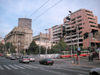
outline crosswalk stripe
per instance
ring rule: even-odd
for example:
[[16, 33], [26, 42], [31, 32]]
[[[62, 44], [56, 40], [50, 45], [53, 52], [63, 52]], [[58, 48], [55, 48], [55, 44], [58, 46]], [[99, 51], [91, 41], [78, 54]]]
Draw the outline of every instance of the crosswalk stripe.
[[38, 67], [30, 65], [25, 65], [32, 68], [38, 68]]
[[14, 66], [16, 66], [17, 68], [26, 69], [20, 66], [15, 64]]
[[22, 66], [29, 69], [31, 69], [33, 68], [24, 64], [22, 65], [20, 66]]
[[7, 66], [8, 65], [3, 65], [6, 69], [10, 70], [12, 69]]
[[4, 70], [4, 68], [0, 66], [0, 69], [3, 70]]
[[19, 69], [15, 67], [16, 66], [10, 65], [8, 65], [14, 69]]

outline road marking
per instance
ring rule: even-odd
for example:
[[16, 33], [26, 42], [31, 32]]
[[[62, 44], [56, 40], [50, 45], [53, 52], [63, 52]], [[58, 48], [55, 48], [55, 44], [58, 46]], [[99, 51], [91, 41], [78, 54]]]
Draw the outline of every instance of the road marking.
[[35, 66], [30, 65], [25, 65], [32, 68], [40, 68]]
[[14, 69], [19, 69], [15, 67], [16, 66], [10, 65], [8, 65]]
[[23, 65], [19, 65], [21, 66], [29, 69], [33, 69], [32, 68], [24, 64]]
[[3, 65], [6, 69], [10, 70], [12, 69], [7, 66], [8, 65]]
[[14, 64], [14, 66], [17, 66], [15, 67], [22, 69], [26, 69], [18, 65]]
[[3, 70], [4, 70], [4, 68], [0, 66], [0, 69]]

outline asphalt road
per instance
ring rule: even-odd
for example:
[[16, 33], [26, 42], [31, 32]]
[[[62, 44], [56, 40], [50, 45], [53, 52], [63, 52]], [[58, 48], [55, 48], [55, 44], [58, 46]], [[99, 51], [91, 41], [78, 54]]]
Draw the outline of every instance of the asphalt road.
[[18, 62], [18, 60], [11, 60], [4, 57], [0, 57], [0, 75], [89, 75], [89, 70], [92, 68], [88, 67], [84, 67], [76, 66], [70, 64], [69, 61], [63, 60], [58, 59], [60, 60], [54, 60], [55, 62], [53, 66], [44, 65], [40, 65], [38, 61], [29, 63], [30, 64], [23, 64]]

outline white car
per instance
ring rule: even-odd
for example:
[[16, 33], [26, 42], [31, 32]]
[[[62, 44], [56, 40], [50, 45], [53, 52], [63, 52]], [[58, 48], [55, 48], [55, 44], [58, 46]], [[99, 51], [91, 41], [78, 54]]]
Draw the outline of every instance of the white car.
[[31, 57], [29, 57], [30, 62], [35, 62], [35, 58]]
[[19, 60], [20, 63], [29, 63], [30, 61], [30, 59], [29, 58], [24, 56], [25, 57], [21, 57]]
[[89, 73], [91, 75], [100, 75], [100, 68], [93, 68], [95, 69], [91, 69]]

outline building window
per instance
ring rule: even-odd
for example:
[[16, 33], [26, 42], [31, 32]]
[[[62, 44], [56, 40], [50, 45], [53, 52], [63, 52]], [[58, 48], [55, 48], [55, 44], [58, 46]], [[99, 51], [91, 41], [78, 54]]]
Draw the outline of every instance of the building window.
[[93, 20], [95, 19], [88, 17], [88, 19]]
[[75, 21], [72, 23], [70, 24], [75, 24], [76, 22]]
[[81, 26], [82, 24], [83, 23], [79, 23], [78, 26]]
[[75, 18], [74, 18], [70, 21], [75, 21]]
[[96, 24], [95, 22], [91, 21], [89, 21], [89, 23]]
[[86, 15], [93, 17], [93, 15], [89, 14]]
[[81, 19], [76, 22], [81, 22], [83, 20]]
[[81, 18], [83, 16], [78, 16], [77, 19]]
[[97, 29], [97, 26], [93, 25], [89, 25], [92, 27], [96, 27]]
[[84, 10], [87, 11], [85, 12], [92, 13], [92, 12], [88, 10]]

